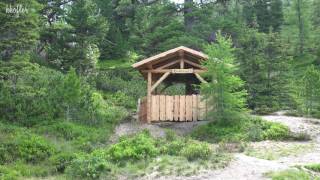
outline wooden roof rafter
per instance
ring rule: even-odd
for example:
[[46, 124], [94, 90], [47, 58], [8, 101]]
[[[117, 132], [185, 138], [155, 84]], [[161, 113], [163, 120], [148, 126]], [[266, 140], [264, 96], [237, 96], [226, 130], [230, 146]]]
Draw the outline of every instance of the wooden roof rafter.
[[182, 46], [175, 48], [156, 55], [145, 59], [134, 64], [131, 66], [133, 67], [140, 70], [143, 69], [150, 69], [153, 65], [170, 59], [175, 57], [175, 55], [177, 59], [183, 58], [192, 57], [195, 59], [203, 60], [208, 59], [208, 56], [201, 52]]

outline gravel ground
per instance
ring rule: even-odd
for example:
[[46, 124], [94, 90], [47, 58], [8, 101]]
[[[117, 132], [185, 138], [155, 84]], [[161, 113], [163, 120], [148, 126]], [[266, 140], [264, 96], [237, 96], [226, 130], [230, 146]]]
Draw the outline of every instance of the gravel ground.
[[149, 131], [153, 137], [164, 137], [166, 132], [166, 130], [172, 130], [179, 135], [184, 136], [182, 135], [188, 134], [196, 127], [200, 125], [208, 123], [208, 121], [198, 121], [185, 123], [181, 122], [163, 122], [148, 124], [139, 122], [134, 119], [131, 119], [126, 122], [122, 123], [115, 128], [115, 132], [113, 136], [111, 137], [111, 141], [114, 142], [121, 136], [126, 135], [131, 135], [141, 131], [145, 129], [149, 130]]
[[[235, 157], [228, 167], [223, 169], [202, 171], [195, 175], [186, 177], [184, 176], [164, 176], [160, 177], [156, 175], [159, 173], [153, 173], [138, 179], [145, 180], [232, 180], [236, 179], [241, 180], [252, 180], [267, 179], [263, 174], [270, 171], [278, 171], [283, 170], [295, 165], [313, 163], [320, 163], [320, 123], [319, 125], [320, 120], [307, 118], [285, 116], [280, 113], [274, 115], [262, 116], [262, 118], [269, 121], [282, 123], [286, 125], [294, 132], [305, 132], [311, 135], [313, 140], [309, 143], [314, 143], [314, 148], [310, 151], [300, 154], [292, 156], [280, 158], [276, 160], [266, 160], [248, 156], [243, 153], [238, 153], [234, 154]], [[140, 124], [134, 121], [130, 121], [122, 124], [116, 128], [115, 138], [125, 134], [130, 134], [135, 133], [143, 129], [149, 129], [153, 136], [160, 137], [165, 134], [165, 129], [172, 129], [177, 133], [182, 135], [188, 133], [196, 126], [207, 122], [204, 121], [187, 123], [170, 123], [148, 124]], [[267, 148], [271, 148], [276, 142], [270, 142], [266, 141], [261, 143]], [[279, 145], [283, 145], [283, 143], [297, 143], [295, 142], [279, 142]], [[250, 144], [254, 146], [254, 143]]]
[[270, 115], [268, 116], [262, 116], [263, 119], [274, 122], [279, 122], [284, 124], [288, 126], [292, 132], [297, 132], [297, 133], [301, 132], [309, 134], [312, 138], [316, 140], [320, 143], [320, 139], [316, 139], [319, 137], [320, 133], [320, 121], [319, 119], [309, 118], [299, 117], [295, 117], [280, 115]]

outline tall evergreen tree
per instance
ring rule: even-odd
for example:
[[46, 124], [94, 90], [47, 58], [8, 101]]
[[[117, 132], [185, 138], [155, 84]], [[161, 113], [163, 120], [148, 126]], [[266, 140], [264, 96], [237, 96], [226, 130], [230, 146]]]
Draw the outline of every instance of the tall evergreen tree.
[[315, 116], [320, 117], [320, 103], [319, 105], [320, 99], [320, 70], [316, 68], [317, 67], [310, 65], [306, 70], [303, 75], [301, 79], [295, 79], [294, 91], [293, 96], [296, 101], [300, 113], [305, 114], [311, 116]]
[[[0, 2], [0, 35], [1, 33], [0, 42], [0, 59], [7, 61], [11, 59], [14, 55], [16, 59], [29, 59], [30, 54], [31, 50], [35, 49], [35, 45], [39, 37], [39, 27], [40, 17], [38, 13], [40, 9], [40, 4], [35, 0], [26, 1], [22, 0], [13, 1], [9, 0], [5, 0]], [[22, 56], [22, 58], [18, 58]]]
[[100, 13], [97, 7], [96, 3], [91, 0], [80, 0], [73, 3], [70, 12], [66, 19], [67, 23], [72, 26], [71, 36], [73, 39], [73, 44], [71, 61], [73, 61], [69, 64], [76, 68], [80, 74], [87, 74], [90, 70], [94, 68], [99, 56], [99, 50], [97, 46], [102, 38], [103, 39], [108, 29], [108, 25], [107, 21]]
[[58, 92], [61, 96], [61, 106], [65, 113], [64, 114], [66, 119], [68, 120], [72, 117], [72, 113], [76, 113], [75, 112], [74, 110], [79, 106], [81, 94], [80, 81], [80, 80], [77, 76], [76, 72], [74, 68], [71, 68], [67, 74], [64, 78], [62, 83], [61, 84], [59, 88], [58, 86]]
[[207, 45], [205, 48], [205, 52], [208, 54], [209, 58], [203, 65], [209, 70], [205, 74], [211, 82], [207, 83], [201, 84], [201, 91], [208, 103], [211, 108], [209, 111], [209, 119], [213, 118], [222, 122], [223, 123], [227, 123], [234, 119], [230, 117], [237, 117], [235, 113], [243, 112], [245, 109], [245, 98], [246, 92], [241, 89], [244, 83], [239, 77], [235, 75], [236, 66], [234, 64], [235, 57], [234, 56], [234, 50], [232, 47], [232, 43], [231, 39], [224, 38], [221, 34], [217, 34], [217, 43], [215, 44]]
[[131, 20], [134, 16], [134, 12], [138, 8], [137, 2], [133, 2], [122, 0], [95, 0], [98, 6], [101, 10], [101, 15], [108, 19], [109, 25], [109, 30], [103, 40], [99, 44], [99, 48], [101, 51], [101, 55], [100, 59], [104, 60], [107, 59], [113, 59], [125, 57], [130, 48], [129, 42], [128, 41], [130, 33], [127, 22]]
[[314, 62], [315, 66], [316, 64], [320, 69], [320, 1], [314, 0], [312, 5], [313, 9], [311, 19], [312, 17], [312, 29], [313, 35], [312, 33], [312, 38], [311, 38], [313, 42], [312, 43], [312, 52], [315, 54], [316, 58]]
[[290, 62], [290, 58], [286, 50], [287, 48], [284, 43], [280, 40], [278, 35], [274, 33], [266, 34], [257, 32], [254, 30], [246, 29], [239, 40], [239, 47], [237, 53], [239, 61], [239, 72], [242, 79], [247, 82], [245, 86], [248, 92], [248, 103], [250, 108], [260, 113], [267, 113], [276, 109], [289, 103], [288, 93], [286, 90], [286, 81], [289, 70]]
[[290, 49], [291, 53], [294, 57], [294, 62], [293, 60], [294, 65], [295, 73], [301, 77], [304, 71], [310, 64], [314, 63], [316, 57], [312, 50], [314, 45], [315, 44], [311, 42], [316, 38], [311, 36], [315, 35], [312, 31], [311, 14], [311, 2], [307, 0], [294, 0], [285, 10], [285, 24], [283, 27], [281, 34], [287, 44], [291, 44]]
[[173, 48], [183, 45], [195, 48], [195, 47], [199, 47], [203, 44], [203, 40], [197, 37], [189, 36], [185, 33], [184, 25], [180, 18], [177, 14], [177, 10], [175, 4], [166, 0], [161, 2], [156, 2], [148, 6], [140, 6], [135, 14], [134, 18], [130, 23], [130, 29], [131, 33], [129, 41], [131, 45], [135, 50], [141, 54], [146, 56]]
[[266, 33], [270, 31], [270, 27], [274, 31], [279, 32], [280, 28], [283, 23], [283, 16], [282, 1], [280, 0], [258, 0], [255, 5], [255, 13], [257, 16], [257, 21], [259, 25], [259, 30]]

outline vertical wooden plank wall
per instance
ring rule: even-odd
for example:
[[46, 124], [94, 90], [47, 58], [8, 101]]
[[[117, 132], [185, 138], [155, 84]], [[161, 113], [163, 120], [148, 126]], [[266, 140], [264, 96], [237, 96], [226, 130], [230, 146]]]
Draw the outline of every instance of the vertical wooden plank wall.
[[159, 98], [160, 116], [160, 121], [166, 121], [166, 100], [165, 95], [160, 95]]
[[192, 95], [188, 95], [187, 97], [186, 95], [186, 105], [185, 109], [186, 109], [185, 111], [186, 121], [192, 121], [192, 102], [193, 98], [192, 100]]
[[153, 95], [152, 98], [152, 109], [151, 114], [152, 112], [151, 118], [152, 116], [152, 121], [159, 121], [160, 119], [159, 113], [160, 115], [159, 106], [159, 96], [155, 95]]
[[[186, 95], [188, 96], [180, 95], [171, 96], [161, 95], [151, 95], [151, 121], [157, 122], [160, 121], [191, 121], [204, 120], [206, 117], [206, 103], [202, 101], [200, 95]], [[148, 105], [146, 103], [144, 106]]]
[[192, 117], [193, 115], [192, 119], [193, 121], [197, 121], [198, 119], [198, 95], [192, 95]]
[[186, 116], [185, 112], [186, 110], [186, 106], [185, 101], [186, 103], [185, 99], [186, 99], [185, 97], [187, 96], [182, 96], [184, 95], [180, 96], [179, 107], [180, 105], [179, 112], [179, 121], [185, 121], [186, 119], [185, 114]]
[[173, 103], [174, 103], [173, 100], [174, 96], [165, 96], [165, 100], [166, 114], [166, 120], [172, 121], [174, 120], [173, 115], [174, 108]]
[[179, 111], [180, 107], [179, 106], [180, 100], [180, 96], [179, 95], [175, 95], [174, 98], [174, 103], [173, 101], [174, 105], [173, 109], [174, 108], [173, 110], [174, 112], [174, 121], [179, 121]]

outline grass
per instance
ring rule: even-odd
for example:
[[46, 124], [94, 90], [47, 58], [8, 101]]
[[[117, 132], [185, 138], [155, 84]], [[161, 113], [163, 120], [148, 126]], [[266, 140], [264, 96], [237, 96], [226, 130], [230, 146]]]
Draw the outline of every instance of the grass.
[[99, 61], [97, 67], [100, 69], [109, 69], [126, 68], [130, 68], [133, 63], [130, 62], [126, 59], [116, 59], [114, 60], [107, 60]]
[[251, 141], [274, 140], [282, 140], [291, 138], [290, 135], [290, 131], [288, 127], [282, 124], [274, 122], [270, 122], [254, 116], [248, 115], [242, 115], [235, 118], [231, 121], [233, 122], [226, 123], [223, 121], [214, 121], [204, 125], [195, 128], [191, 134], [192, 137], [196, 139], [213, 143], [220, 142], [232, 142]]
[[246, 148], [245, 153], [246, 155], [259, 158], [261, 159], [274, 160], [278, 159], [282, 157], [290, 156], [300, 154], [308, 151], [314, 148], [314, 144], [308, 143], [309, 144], [303, 143], [296, 143], [292, 144], [273, 142], [271, 142], [267, 145], [258, 146], [254, 147], [250, 146]]
[[231, 154], [223, 152], [217, 147], [204, 142], [201, 142], [187, 138], [180, 137], [172, 133], [168, 133], [165, 138], [153, 138], [148, 131], [143, 131], [133, 136], [127, 136], [121, 137], [119, 142], [108, 147], [99, 149], [89, 154], [78, 154], [66, 171], [70, 178], [71, 177], [78, 176], [79, 178], [90, 177], [94, 177], [101, 178], [107, 176], [111, 178], [115, 178], [118, 176], [124, 177], [128, 179], [138, 179], [142, 176], [151, 174], [155, 174], [161, 176], [166, 175], [189, 176], [193, 175], [204, 169], [212, 169], [223, 168], [229, 163], [232, 158]]
[[310, 174], [309, 173], [302, 170], [296, 169], [289, 169], [287, 170], [275, 172], [270, 172], [266, 174], [266, 176], [272, 178], [272, 180], [319, 180], [320, 178], [318, 177], [314, 177]]
[[315, 172], [320, 173], [320, 163], [318, 164], [313, 164], [305, 165], [304, 167], [310, 170]]
[[143, 161], [136, 163], [129, 163], [125, 166], [118, 169], [119, 173], [123, 175], [132, 178], [138, 178], [138, 177], [150, 174], [156, 174], [156, 176], [167, 176], [171, 175], [176, 176], [189, 176], [198, 174], [202, 170], [215, 169], [222, 168], [226, 167], [232, 158], [231, 154], [217, 154], [216, 156], [212, 156], [206, 160], [188, 161], [185, 157], [179, 156], [161, 155], [151, 161], [147, 163]]
[[[21, 179], [67, 179], [58, 172], [57, 171], [55, 163], [60, 163], [52, 161], [52, 157], [62, 154], [88, 153], [94, 149], [104, 147], [108, 145], [108, 138], [112, 131], [112, 127], [110, 126], [105, 128], [104, 126], [98, 127], [92, 127], [64, 121], [57, 120], [54, 122], [46, 123], [32, 127], [27, 128], [17, 125], [13, 125], [6, 122], [0, 122], [0, 143], [4, 143], [12, 139], [12, 142], [19, 142], [21, 136], [25, 134], [32, 135], [44, 139], [44, 141], [49, 143], [55, 148], [54, 154], [51, 154], [50, 157], [35, 163], [27, 162], [22, 159], [15, 159], [12, 161], [8, 161], [2, 164], [0, 163], [0, 179], [8, 180]], [[33, 151], [37, 150], [37, 152], [41, 150], [33, 148]], [[0, 162], [1, 160], [1, 154], [0, 156]]]
[[[200, 154], [205, 155], [207, 151], [201, 151], [198, 149], [190, 148], [195, 146], [203, 148], [200, 149], [206, 149], [206, 145], [209, 145], [209, 144], [189, 139], [187, 139], [177, 136], [173, 131], [167, 131], [165, 139], [158, 139], [158, 145], [161, 153], [156, 157], [148, 160], [140, 161], [133, 163], [127, 163], [124, 167], [120, 167], [119, 170], [120, 174], [122, 174], [128, 177], [136, 178], [140, 176], [151, 174], [156, 174], [156, 176], [166, 176], [170, 175], [179, 176], [189, 176], [197, 174], [202, 170], [214, 169], [223, 168], [228, 165], [232, 158], [231, 154], [223, 151], [217, 146], [209, 146], [210, 151], [210, 155], [204, 156], [207, 158], [201, 158]], [[191, 160], [184, 154], [185, 150], [192, 152], [192, 156], [197, 157]]]

